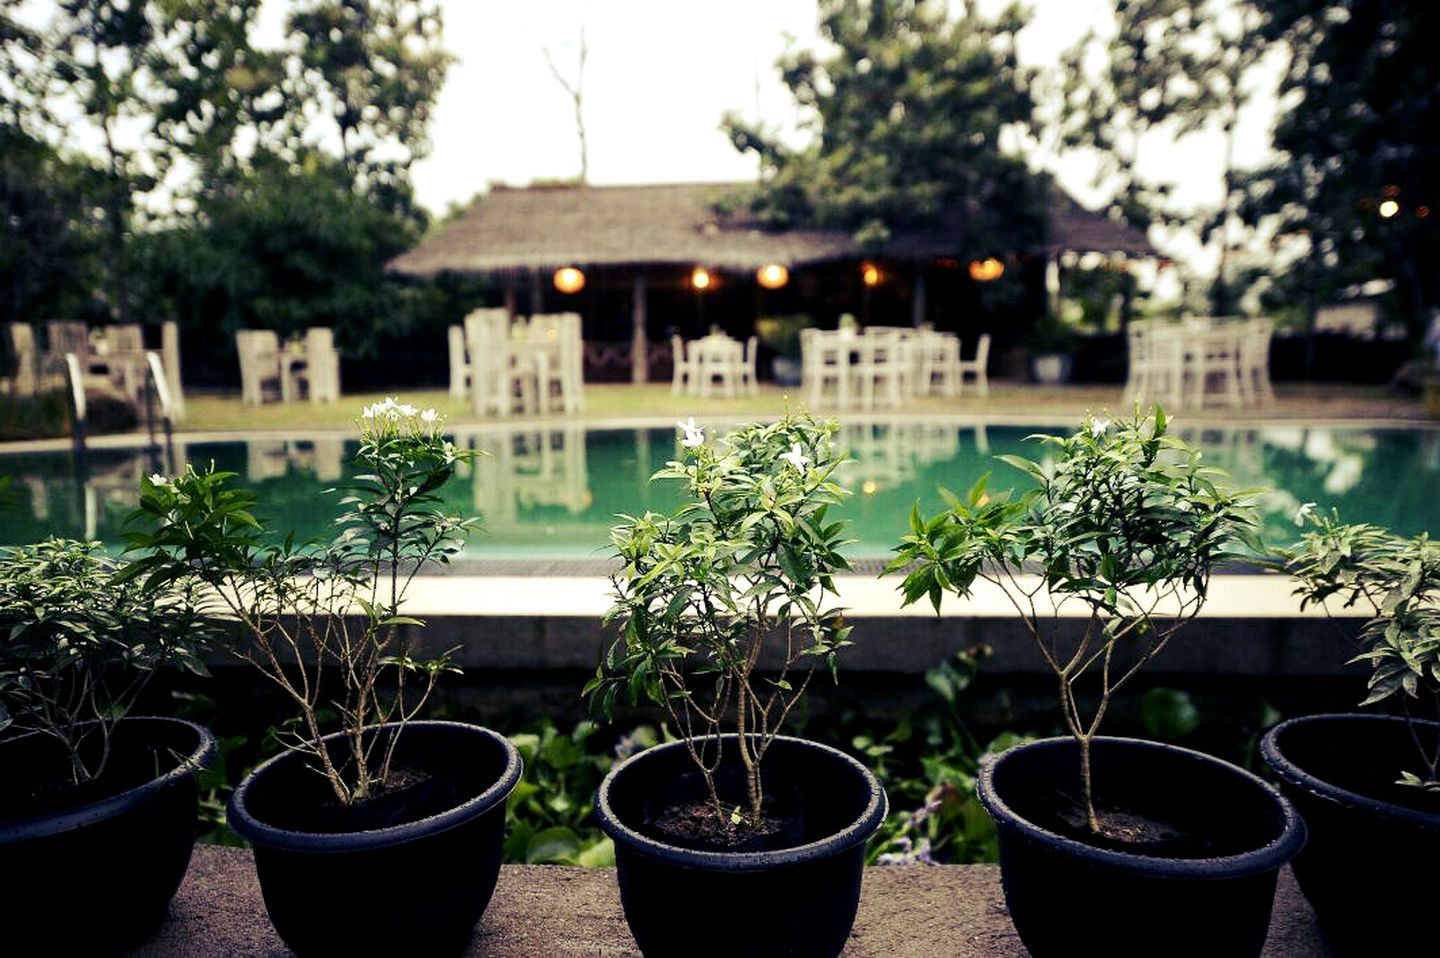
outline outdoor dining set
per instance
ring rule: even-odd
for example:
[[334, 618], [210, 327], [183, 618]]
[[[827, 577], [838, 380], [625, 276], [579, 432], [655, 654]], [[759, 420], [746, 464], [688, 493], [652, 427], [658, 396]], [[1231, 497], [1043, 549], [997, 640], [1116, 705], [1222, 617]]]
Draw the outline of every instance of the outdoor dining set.
[[576, 413], [583, 407], [583, 350], [581, 318], [577, 313], [541, 314], [513, 319], [505, 308], [476, 309], [465, 317], [463, 326], [449, 326], [450, 394], [458, 399], [469, 395], [473, 412], [477, 415], [545, 414], [551, 412]]
[[339, 355], [334, 345], [333, 332], [329, 327], [313, 327], [306, 330], [304, 336], [291, 339], [282, 344], [275, 330], [241, 330], [236, 332], [236, 347], [240, 365], [242, 403], [259, 406], [270, 392], [278, 393], [279, 400], [286, 402], [304, 395], [314, 402], [338, 400], [340, 393]]
[[1168, 408], [1202, 408], [1210, 404], [1237, 408], [1275, 402], [1269, 370], [1269, 355], [1274, 323], [1268, 318], [1241, 319], [1189, 317], [1179, 321], [1148, 320], [1131, 322], [1127, 328], [1128, 368], [1125, 401], [1158, 402]]
[[862, 332], [847, 328], [830, 331], [807, 329], [801, 332], [802, 394], [812, 407], [856, 408], [864, 410], [900, 407], [909, 397], [926, 396], [959, 397], [968, 378], [980, 396], [988, 395], [987, 367], [990, 345], [990, 334], [980, 335], [973, 358], [963, 359], [959, 335], [922, 328], [896, 327], [870, 327]]
[[92, 328], [86, 322], [54, 320], [43, 323], [44, 343], [38, 341], [37, 327], [22, 323], [5, 324], [13, 373], [3, 383], [5, 393], [27, 397], [74, 380], [86, 387], [101, 387], [137, 406], [143, 402], [147, 386], [156, 386], [157, 376], [171, 414], [179, 417], [183, 401], [179, 378], [179, 333], [174, 321], [161, 324], [161, 350], [146, 350], [141, 324], [121, 323]]

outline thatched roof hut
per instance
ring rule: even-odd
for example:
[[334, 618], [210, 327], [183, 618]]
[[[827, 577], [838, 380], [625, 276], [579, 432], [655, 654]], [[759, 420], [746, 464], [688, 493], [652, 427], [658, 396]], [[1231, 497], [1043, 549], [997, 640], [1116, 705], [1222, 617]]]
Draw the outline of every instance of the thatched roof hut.
[[[717, 269], [752, 270], [774, 262], [790, 267], [862, 258], [849, 233], [837, 230], [763, 231], [740, 216], [717, 214], [715, 206], [742, 188], [740, 184], [669, 184], [589, 187], [578, 186], [496, 187], [476, 201], [466, 213], [424, 239], [418, 246], [390, 262], [391, 271], [429, 277], [443, 271], [480, 272], [547, 270], [567, 266], [705, 265]], [[1143, 232], [1088, 211], [1058, 189], [1049, 194], [1049, 236], [1043, 251], [1053, 255], [1067, 250], [1147, 256], [1155, 254]], [[955, 238], [943, 232], [902, 234], [876, 255], [901, 258], [957, 256]]]
[[[847, 231], [814, 229], [766, 231], [743, 215], [719, 212], [744, 190], [742, 183], [617, 186], [554, 185], [492, 188], [461, 215], [388, 264], [391, 272], [429, 278], [444, 272], [487, 274], [502, 281], [508, 308], [518, 312], [519, 298], [528, 292], [528, 311], [576, 310], [584, 314], [586, 343], [606, 344], [637, 382], [648, 377], [653, 343], [664, 342], [666, 331], [701, 332], [707, 322], [746, 327], [759, 314], [807, 313], [823, 322], [845, 311], [893, 322], [975, 323], [977, 298], [954, 231], [905, 232], [865, 258]], [[1007, 261], [1030, 290], [1028, 311], [1039, 315], [1059, 256], [1066, 251], [1151, 256], [1155, 253], [1142, 232], [1086, 210], [1057, 188], [1049, 193], [1047, 238], [1038, 248], [1016, 249]], [[574, 295], [551, 289], [551, 273], [566, 266], [585, 271], [584, 293]], [[786, 267], [794, 280], [781, 290], [761, 290], [754, 273], [770, 263]], [[887, 282], [862, 284], [857, 266], [864, 258], [880, 264]], [[701, 294], [688, 285], [692, 268], [711, 270], [718, 280]]]

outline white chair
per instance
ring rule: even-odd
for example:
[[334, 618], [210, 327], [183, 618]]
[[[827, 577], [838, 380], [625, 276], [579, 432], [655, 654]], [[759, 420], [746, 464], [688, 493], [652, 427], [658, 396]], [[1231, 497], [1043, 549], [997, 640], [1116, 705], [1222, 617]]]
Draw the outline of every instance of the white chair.
[[852, 366], [855, 378], [855, 390], [861, 409], [872, 410], [879, 404], [892, 409], [901, 406], [903, 370], [899, 336], [894, 331], [881, 328], [870, 330], [855, 339], [859, 360]]
[[[808, 405], [817, 409], [832, 398], [835, 406], [843, 408], [848, 405], [851, 385], [850, 350], [855, 336], [839, 331], [824, 331], [809, 328], [801, 330], [802, 372], [802, 392]], [[831, 387], [827, 395], [827, 386]]]
[[977, 393], [981, 396], [988, 396], [987, 365], [991, 342], [991, 335], [987, 333], [980, 336], [977, 345], [976, 356], [971, 360], [959, 359], [957, 349], [956, 372], [956, 395], [962, 392], [966, 376], [974, 376]]
[[7, 384], [9, 392], [17, 396], [33, 396], [38, 390], [40, 362], [33, 327], [24, 323], [9, 323], [7, 327], [12, 355], [15, 363], [15, 369]]
[[913, 348], [918, 355], [918, 372], [916, 390], [918, 395], [939, 395], [952, 398], [959, 396], [960, 384], [960, 343], [957, 335], [927, 331], [922, 331], [914, 340]]
[[449, 367], [449, 392], [452, 398], [463, 399], [470, 389], [471, 368], [466, 348], [464, 327], [457, 325], [450, 325], [447, 329]]
[[1274, 327], [1274, 320], [1261, 317], [1246, 321], [1240, 332], [1239, 364], [1240, 390], [1246, 404], [1274, 404], [1275, 396], [1269, 370], [1269, 356]]
[[1203, 408], [1211, 396], [1218, 396], [1229, 406], [1238, 408], [1244, 405], [1240, 389], [1240, 338], [1237, 324], [1214, 325], [1187, 323], [1183, 336], [1185, 387], [1189, 394], [1186, 401], [1193, 400], [1193, 408]]
[[672, 395], [678, 395], [689, 390], [696, 381], [696, 371], [693, 358], [688, 354], [686, 342], [677, 334], [672, 334], [671, 338], [672, 350]]
[[746, 342], [743, 355], [743, 363], [740, 370], [740, 387], [742, 392], [752, 396], [758, 394], [757, 366], [758, 342], [758, 336], [751, 335]]
[[696, 387], [695, 394], [702, 397], [718, 394], [725, 397], [733, 398], [737, 396], [744, 363], [744, 345], [724, 334], [713, 333], [687, 344], [695, 365]]
[[184, 419], [185, 404], [181, 368], [181, 358], [180, 337], [178, 324], [173, 321], [164, 321], [162, 325], [162, 343], [161, 354], [163, 367], [170, 393], [172, 417], [177, 420]]
[[580, 314], [571, 313], [533, 315], [524, 331], [524, 339], [535, 355], [528, 360], [536, 363], [538, 401], [541, 413], [551, 411], [555, 402], [567, 414], [579, 411], [582, 406], [583, 378], [583, 348]]
[[333, 343], [333, 331], [326, 327], [307, 328], [302, 345], [292, 353], [288, 351], [281, 356], [283, 394], [286, 399], [297, 396], [303, 391], [311, 402], [330, 402], [339, 399], [339, 357]]
[[516, 411], [517, 401], [522, 411], [531, 405], [528, 394], [534, 383], [534, 370], [523, 370], [516, 361], [516, 353], [509, 341], [510, 317], [504, 308], [473, 310], [464, 320], [466, 345], [471, 361], [471, 404], [473, 414], [507, 416]]
[[259, 405], [265, 401], [266, 391], [273, 385], [276, 394], [283, 398], [284, 393], [280, 364], [280, 350], [278, 337], [274, 330], [238, 330], [235, 335], [237, 354], [239, 361], [241, 377], [242, 404]]

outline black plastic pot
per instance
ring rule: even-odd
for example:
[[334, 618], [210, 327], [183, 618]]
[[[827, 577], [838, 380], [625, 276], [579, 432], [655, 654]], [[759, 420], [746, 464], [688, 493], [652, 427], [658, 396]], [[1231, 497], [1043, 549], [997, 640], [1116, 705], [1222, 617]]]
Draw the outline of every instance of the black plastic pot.
[[[1262, 739], [1261, 752], [1309, 827], [1310, 842], [1292, 864], [1296, 878], [1331, 941], [1348, 955], [1393, 955], [1434, 953], [1437, 936], [1429, 920], [1436, 903], [1435, 886], [1427, 871], [1440, 856], [1440, 815], [1436, 799], [1413, 787], [1394, 784], [1401, 770], [1418, 771], [1416, 745], [1403, 718], [1360, 714], [1325, 714], [1290, 719], [1272, 728]], [[1432, 750], [1440, 724], [1417, 721], [1416, 731]]]
[[73, 791], [53, 791], [37, 802], [29, 797], [38, 783], [63, 779], [69, 764], [65, 750], [53, 739], [36, 733], [0, 742], [0, 783], [4, 808], [30, 807], [30, 812], [12, 818], [0, 813], [0, 873], [5, 889], [0, 894], [0, 922], [14, 945], [19, 928], [29, 929], [25, 937], [48, 954], [101, 954], [119, 950], [148, 938], [160, 926], [188, 865], [195, 836], [198, 789], [194, 773], [213, 759], [217, 745], [208, 730], [184, 720], [131, 716], [114, 724], [106, 772], [92, 785]]
[[[761, 851], [699, 851], [664, 842], [645, 833], [650, 800], [659, 795], [699, 798], [704, 794], [684, 742], [670, 743], [642, 752], [612, 769], [598, 789], [597, 816], [601, 828], [614, 840], [622, 905], [631, 931], [647, 958], [724, 955], [835, 956], [843, 949], [853, 923], [860, 895], [866, 842], [884, 820], [889, 805], [882, 785], [870, 771], [854, 759], [830, 747], [795, 738], [777, 737], [764, 758], [766, 792], [797, 788], [806, 817], [801, 842], [792, 847]], [[735, 735], [726, 735], [727, 754], [735, 756]]]
[[1098, 738], [1092, 742], [1092, 766], [1097, 805], [1171, 823], [1208, 848], [1203, 857], [1163, 857], [1099, 847], [1035, 823], [1049, 821], [1055, 797], [1080, 795], [1079, 750], [1071, 738], [1043, 740], [1015, 747], [981, 766], [978, 796], [997, 824], [1004, 894], [1016, 930], [1034, 958], [1083, 955], [1130, 956], [1257, 956], [1267, 934], [1278, 870], [1305, 845], [1305, 827], [1292, 805], [1256, 775], [1210, 756], [1178, 747], [1134, 739]]
[[[338, 806], [325, 779], [310, 768], [305, 756], [289, 751], [257, 767], [238, 787], [229, 804], [229, 822], [236, 832], [253, 843], [257, 873], [269, 916], [280, 937], [298, 955], [451, 955], [464, 951], [493, 893], [501, 863], [506, 799], [521, 777], [520, 754], [506, 738], [485, 728], [456, 722], [420, 721], [408, 723], [396, 747], [396, 764], [430, 777], [393, 801], [380, 797], [362, 808]], [[324, 739], [338, 756], [345, 739], [334, 734]], [[392, 734], [395, 725], [373, 729], [380, 736]]]

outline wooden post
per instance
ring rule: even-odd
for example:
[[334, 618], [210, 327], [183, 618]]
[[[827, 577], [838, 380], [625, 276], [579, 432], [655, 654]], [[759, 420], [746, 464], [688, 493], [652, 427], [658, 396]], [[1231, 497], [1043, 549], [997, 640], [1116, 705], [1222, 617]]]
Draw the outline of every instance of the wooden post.
[[517, 313], [518, 297], [516, 274], [512, 269], [504, 273], [504, 305], [509, 319], [513, 321]]
[[647, 283], [644, 267], [636, 267], [632, 283], [632, 383], [644, 383], [648, 381], [648, 348], [646, 299]]
[[184, 401], [181, 374], [180, 340], [177, 322], [167, 321], [162, 324], [162, 343], [161, 356], [171, 400], [172, 414], [176, 419], [184, 419]]
[[914, 279], [912, 305], [912, 327], [919, 328], [926, 322], [927, 308], [927, 293], [926, 278], [924, 272], [924, 263], [917, 261], [914, 265]]

